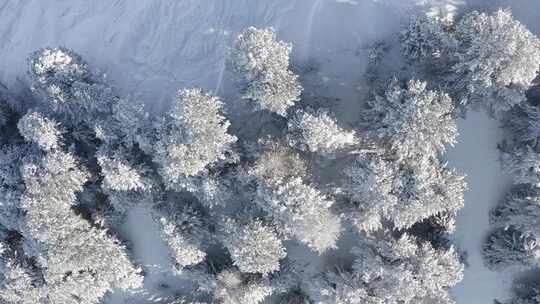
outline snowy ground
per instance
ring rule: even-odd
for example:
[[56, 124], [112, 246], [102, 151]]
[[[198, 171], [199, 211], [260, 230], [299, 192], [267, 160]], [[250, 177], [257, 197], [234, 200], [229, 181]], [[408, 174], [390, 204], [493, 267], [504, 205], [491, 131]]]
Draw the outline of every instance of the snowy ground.
[[[10, 86], [16, 85], [15, 77], [24, 78], [27, 67], [25, 60], [29, 53], [41, 47], [63, 45], [80, 53], [94, 66], [105, 72], [122, 93], [141, 100], [154, 112], [163, 111], [179, 88], [194, 85], [212, 90], [226, 98], [230, 96], [227, 89], [229, 85], [224, 69], [224, 56], [234, 36], [247, 26], [274, 26], [278, 31], [279, 37], [294, 44], [294, 62], [298, 69], [311, 70], [302, 80], [307, 93], [340, 99], [341, 113], [335, 113], [342, 119], [354, 121], [360, 94], [365, 90], [361, 81], [366, 65], [366, 51], [362, 48], [375, 39], [387, 38], [398, 33], [400, 19], [410, 12], [434, 5], [447, 11], [468, 4], [475, 6], [487, 3], [491, 6], [511, 6], [516, 16], [534, 32], [540, 35], [540, 0], [530, 0], [278, 0], [167, 0], [159, 1], [137, 0], [62, 1], [58, 0], [0, 0], [0, 80]], [[447, 154], [450, 164], [468, 175], [469, 190], [466, 195], [466, 206], [459, 216], [457, 229], [454, 239], [457, 245], [468, 252], [470, 266], [466, 271], [464, 281], [452, 291], [459, 304], [491, 304], [493, 298], [505, 298], [511, 278], [509, 274], [490, 272], [483, 265], [480, 255], [481, 242], [488, 230], [488, 211], [497, 201], [508, 185], [507, 177], [501, 173], [495, 146], [502, 136], [496, 121], [488, 119], [484, 114], [470, 113], [467, 119], [460, 122], [460, 143]], [[149, 219], [138, 209], [132, 213], [124, 225], [126, 238], [130, 239], [137, 259], [149, 274], [145, 287], [154, 288], [167, 278], [168, 263], [163, 247], [152, 230]], [[109, 303], [122, 303], [123, 295], [114, 294]]]
[[465, 207], [459, 212], [456, 227], [456, 231], [453, 236], [453, 241], [460, 250], [466, 251], [468, 266], [465, 271], [464, 280], [456, 286], [452, 291], [457, 303], [492, 304], [494, 298], [505, 299], [511, 285], [513, 272], [509, 271], [501, 272], [493, 272], [486, 268], [483, 262], [481, 254], [481, 247], [490, 228], [489, 223], [489, 211], [498, 203], [510, 185], [510, 178], [502, 172], [496, 145], [502, 140], [503, 133], [497, 121], [490, 118], [484, 113], [470, 112], [465, 120], [459, 119], [459, 143], [448, 151], [447, 158], [450, 166], [457, 168], [460, 174], [465, 174], [469, 189], [465, 194]]

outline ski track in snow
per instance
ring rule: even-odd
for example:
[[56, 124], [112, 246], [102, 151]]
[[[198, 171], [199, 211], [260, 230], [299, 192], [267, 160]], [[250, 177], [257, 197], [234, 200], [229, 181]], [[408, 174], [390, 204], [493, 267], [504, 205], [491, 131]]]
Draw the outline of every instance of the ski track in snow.
[[[249, 26], [272, 26], [277, 29], [279, 38], [293, 43], [293, 62], [303, 68], [314, 62], [315, 71], [302, 79], [307, 94], [340, 99], [335, 115], [343, 121], [354, 121], [358, 117], [359, 88], [366, 65], [366, 55], [361, 48], [375, 39], [386, 38], [399, 31], [400, 18], [420, 8], [435, 6], [443, 10], [451, 10], [466, 3], [462, 0], [228, 0], [165, 0], [161, 1], [133, 0], [66, 1], [56, 0], [0, 0], [0, 81], [10, 86], [16, 86], [16, 78], [25, 79], [27, 55], [42, 47], [66, 46], [81, 54], [91, 65], [106, 73], [120, 93], [143, 101], [152, 112], [163, 111], [179, 88], [196, 85], [220, 94], [228, 102], [230, 84], [223, 60], [232, 41], [238, 32]], [[489, 230], [488, 212], [498, 201], [510, 182], [501, 171], [496, 146], [502, 135], [496, 122], [479, 113], [469, 113], [468, 118], [459, 122], [460, 132], [459, 142], [447, 155], [449, 163], [468, 176], [469, 190], [465, 196], [465, 208], [458, 215], [457, 230], [453, 238], [457, 246], [468, 252], [469, 259], [464, 281], [452, 290], [458, 304], [492, 304], [493, 298], [506, 298], [511, 281], [512, 273], [492, 272], [484, 268], [480, 253], [481, 242]], [[131, 242], [134, 259], [146, 270], [145, 288], [134, 295], [113, 293], [106, 302], [111, 304], [132, 303], [160, 303], [158, 289], [169, 289], [165, 294], [186, 286], [181, 277], [166, 272], [170, 265], [164, 244], [159, 240], [148, 216], [141, 210], [132, 210], [123, 226], [123, 233]], [[468, 5], [475, 6], [487, 2], [494, 7], [512, 7], [515, 16], [538, 35], [540, 30], [537, 13], [540, 9], [539, 0], [467, 0]], [[292, 258], [303, 259], [301, 247], [294, 246], [289, 249]], [[308, 269], [323, 267], [324, 261], [314, 255]]]

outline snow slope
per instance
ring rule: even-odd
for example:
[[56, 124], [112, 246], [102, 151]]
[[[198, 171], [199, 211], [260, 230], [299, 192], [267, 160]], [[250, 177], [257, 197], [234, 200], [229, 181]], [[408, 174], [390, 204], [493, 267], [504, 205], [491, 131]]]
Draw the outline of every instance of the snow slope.
[[[155, 112], [163, 111], [179, 88], [195, 85], [217, 92], [231, 102], [230, 84], [224, 69], [224, 56], [235, 35], [247, 26], [274, 26], [278, 31], [279, 37], [294, 43], [293, 56], [296, 69], [306, 72], [302, 80], [308, 95], [338, 99], [338, 118], [354, 122], [362, 93], [366, 90], [361, 81], [366, 65], [366, 53], [364, 47], [375, 39], [387, 38], [397, 33], [401, 18], [414, 11], [434, 6], [449, 11], [467, 4], [477, 6], [486, 3], [494, 7], [511, 6], [517, 18], [521, 20], [535, 33], [540, 34], [539, 10], [540, 0], [468, 0], [399, 0], [165, 0], [159, 1], [137, 0], [69, 0], [0, 0], [0, 81], [14, 87], [17, 76], [24, 80], [27, 67], [25, 60], [29, 53], [41, 47], [63, 45], [77, 51], [94, 66], [105, 72], [121, 93], [139, 99]], [[470, 113], [467, 119], [460, 122], [460, 142], [448, 155], [449, 163], [468, 175], [469, 191], [466, 195], [466, 206], [459, 216], [455, 242], [468, 252], [470, 266], [466, 272], [464, 281], [453, 290], [459, 304], [473, 304], [492, 303], [493, 297], [504, 297], [509, 283], [509, 275], [487, 271], [480, 260], [479, 247], [488, 229], [487, 213], [505, 189], [508, 181], [499, 168], [495, 146], [501, 135], [496, 123], [482, 114]], [[168, 264], [163, 248], [144, 213], [136, 209], [124, 224], [126, 238], [130, 239], [135, 257], [149, 274], [145, 283], [146, 289], [166, 288], [161, 282], [172, 280], [166, 272]], [[125, 295], [114, 295], [109, 303], [126, 303]], [[148, 303], [159, 303], [159, 299], [153, 297]]]

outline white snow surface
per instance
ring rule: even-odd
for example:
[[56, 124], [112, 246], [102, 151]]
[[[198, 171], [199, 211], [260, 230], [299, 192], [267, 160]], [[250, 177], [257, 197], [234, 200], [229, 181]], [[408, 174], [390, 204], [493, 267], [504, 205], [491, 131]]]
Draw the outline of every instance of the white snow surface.
[[449, 150], [446, 156], [449, 166], [455, 167], [461, 175], [466, 175], [468, 190], [465, 194], [465, 207], [459, 211], [456, 226], [456, 230], [451, 238], [458, 249], [466, 252], [467, 264], [464, 275], [464, 280], [453, 288], [452, 293], [458, 304], [493, 304], [493, 299], [505, 300], [512, 283], [513, 271], [495, 272], [486, 268], [482, 256], [482, 244], [491, 229], [489, 223], [489, 211], [497, 205], [511, 184], [510, 178], [502, 170], [496, 145], [503, 139], [503, 130], [499, 127], [499, 123], [482, 112], [468, 112], [466, 119], [458, 120], [459, 134], [458, 138], [459, 144]]
[[[24, 80], [27, 67], [26, 58], [29, 53], [43, 47], [65, 46], [78, 52], [93, 66], [104, 72], [121, 93], [143, 101], [152, 112], [164, 111], [179, 88], [195, 85], [222, 95], [226, 102], [231, 102], [230, 83], [224, 69], [224, 57], [236, 34], [248, 26], [273, 26], [277, 30], [279, 38], [293, 43], [293, 57], [295, 66], [300, 69], [317, 68], [300, 79], [309, 94], [341, 99], [337, 118], [355, 121], [361, 92], [365, 91], [361, 80], [366, 66], [365, 46], [374, 40], [396, 36], [401, 20], [414, 11], [435, 7], [449, 12], [467, 6], [511, 7], [516, 17], [538, 35], [540, 31], [540, 0], [245, 0], [98, 0], [94, 1], [78, 0], [0, 0], [0, 81], [9, 86], [15, 86], [17, 77]], [[511, 282], [512, 272], [491, 272], [484, 267], [480, 254], [480, 246], [489, 229], [488, 212], [499, 200], [509, 184], [508, 177], [501, 172], [496, 145], [502, 135], [497, 122], [480, 113], [469, 113], [467, 119], [459, 122], [460, 131], [459, 142], [447, 155], [449, 164], [468, 176], [469, 189], [465, 197], [465, 208], [459, 214], [454, 240], [457, 247], [468, 252], [468, 264], [464, 281], [452, 290], [458, 304], [492, 304], [494, 298], [505, 299]], [[130, 242], [136, 261], [146, 270], [145, 288], [137, 293], [143, 302], [133, 300], [130, 295], [115, 293], [107, 299], [106, 303], [161, 303], [160, 299], [153, 296], [155, 289], [181, 289], [186, 283], [166, 271], [170, 265], [165, 250], [147, 215], [141, 210], [134, 210], [123, 225], [124, 235]]]

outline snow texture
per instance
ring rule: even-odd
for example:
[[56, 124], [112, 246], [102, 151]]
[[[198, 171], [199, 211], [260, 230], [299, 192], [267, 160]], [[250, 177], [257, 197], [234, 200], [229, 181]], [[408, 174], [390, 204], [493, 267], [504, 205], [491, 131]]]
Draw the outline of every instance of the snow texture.
[[446, 155], [449, 165], [457, 168], [459, 173], [467, 175], [466, 180], [469, 189], [465, 194], [465, 207], [459, 211], [456, 223], [456, 230], [452, 237], [458, 249], [466, 252], [468, 267], [465, 268], [464, 280], [457, 284], [452, 291], [457, 303], [492, 304], [495, 298], [502, 300], [506, 298], [512, 282], [513, 271], [498, 272], [492, 271], [485, 266], [482, 255], [482, 246], [491, 228], [489, 221], [489, 211], [497, 205], [511, 185], [510, 177], [503, 172], [499, 159], [500, 153], [495, 147], [503, 138], [503, 133], [497, 121], [488, 117], [484, 112], [469, 112], [466, 119], [460, 119], [458, 123], [459, 133], [458, 139], [459, 144], [449, 150]]

